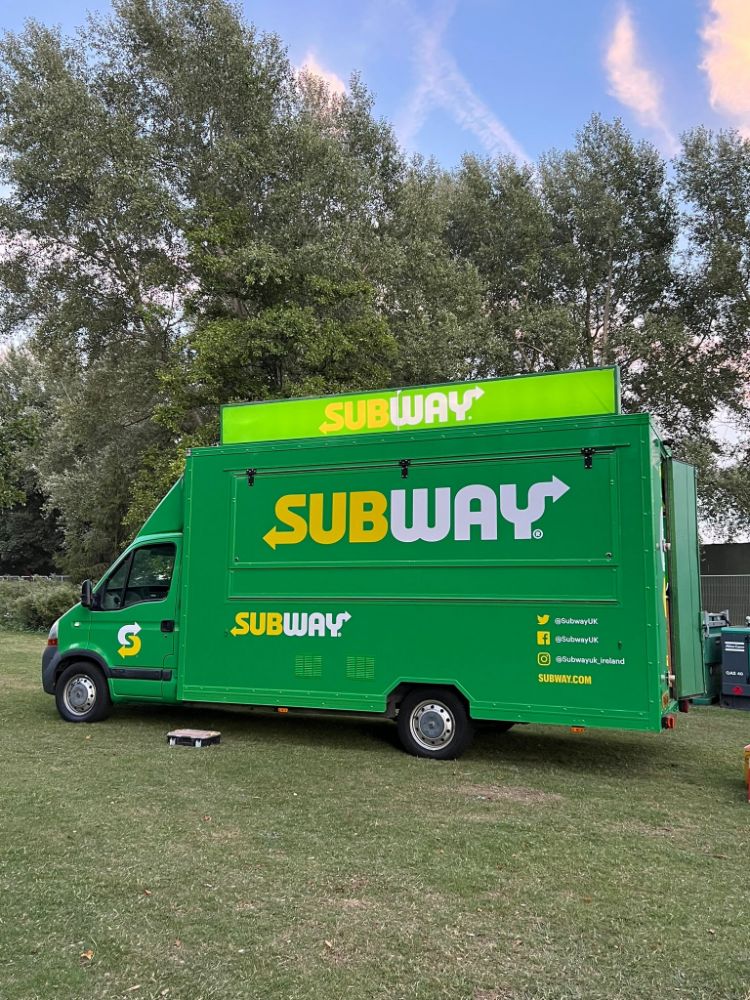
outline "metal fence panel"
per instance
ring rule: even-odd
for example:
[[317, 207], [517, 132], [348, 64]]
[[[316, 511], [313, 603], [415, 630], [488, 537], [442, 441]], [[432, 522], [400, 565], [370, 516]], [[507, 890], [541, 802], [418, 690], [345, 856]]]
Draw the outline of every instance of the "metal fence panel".
[[22, 575], [0, 574], [0, 582], [45, 582], [58, 583], [69, 582], [72, 578], [69, 576], [56, 574], [44, 575]]
[[704, 610], [710, 612], [718, 612], [728, 609], [730, 621], [734, 625], [744, 625], [746, 616], [750, 615], [750, 573], [741, 575], [705, 575], [701, 577], [702, 605]]

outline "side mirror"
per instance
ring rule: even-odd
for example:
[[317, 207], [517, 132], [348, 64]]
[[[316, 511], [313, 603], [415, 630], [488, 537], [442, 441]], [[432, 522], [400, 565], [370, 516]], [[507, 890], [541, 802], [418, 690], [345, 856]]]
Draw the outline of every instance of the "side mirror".
[[80, 602], [82, 607], [90, 609], [93, 605], [93, 590], [92, 583], [90, 580], [86, 580], [82, 583], [81, 590], [81, 597]]

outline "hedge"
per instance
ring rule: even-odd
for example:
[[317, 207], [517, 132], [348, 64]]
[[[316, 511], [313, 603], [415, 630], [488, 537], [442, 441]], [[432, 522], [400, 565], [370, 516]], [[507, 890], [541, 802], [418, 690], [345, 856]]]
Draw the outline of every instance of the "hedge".
[[57, 583], [43, 580], [31, 581], [0, 581], [0, 626], [10, 629], [31, 630], [47, 630], [57, 618], [75, 604], [80, 599], [80, 587], [70, 583]]

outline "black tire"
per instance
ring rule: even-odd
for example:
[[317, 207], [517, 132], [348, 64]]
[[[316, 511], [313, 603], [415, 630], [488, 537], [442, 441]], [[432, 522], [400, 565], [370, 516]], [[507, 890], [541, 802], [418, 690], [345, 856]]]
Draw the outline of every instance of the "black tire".
[[473, 738], [473, 726], [463, 701], [454, 692], [424, 688], [414, 690], [405, 697], [400, 705], [397, 723], [399, 739], [405, 751], [419, 757], [441, 760], [458, 758], [469, 746]]
[[59, 713], [64, 720], [74, 723], [91, 723], [101, 721], [109, 716], [111, 709], [111, 702], [107, 682], [101, 670], [95, 665], [86, 661], [79, 661], [71, 664], [63, 670], [58, 679], [55, 690], [56, 705]]

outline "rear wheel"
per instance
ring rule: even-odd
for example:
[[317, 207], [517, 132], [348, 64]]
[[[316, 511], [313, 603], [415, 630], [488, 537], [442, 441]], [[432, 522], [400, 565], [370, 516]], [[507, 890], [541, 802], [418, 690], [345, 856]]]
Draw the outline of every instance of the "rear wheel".
[[77, 723], [91, 723], [103, 720], [111, 713], [111, 702], [107, 682], [100, 669], [93, 664], [81, 660], [65, 668], [58, 679], [55, 690], [56, 706], [61, 717], [67, 721]]
[[452, 759], [460, 756], [471, 743], [473, 736], [473, 727], [464, 703], [458, 696], [449, 691], [423, 689], [414, 691], [405, 697], [400, 707], [397, 723], [399, 737], [404, 749], [415, 756], [436, 759]]

